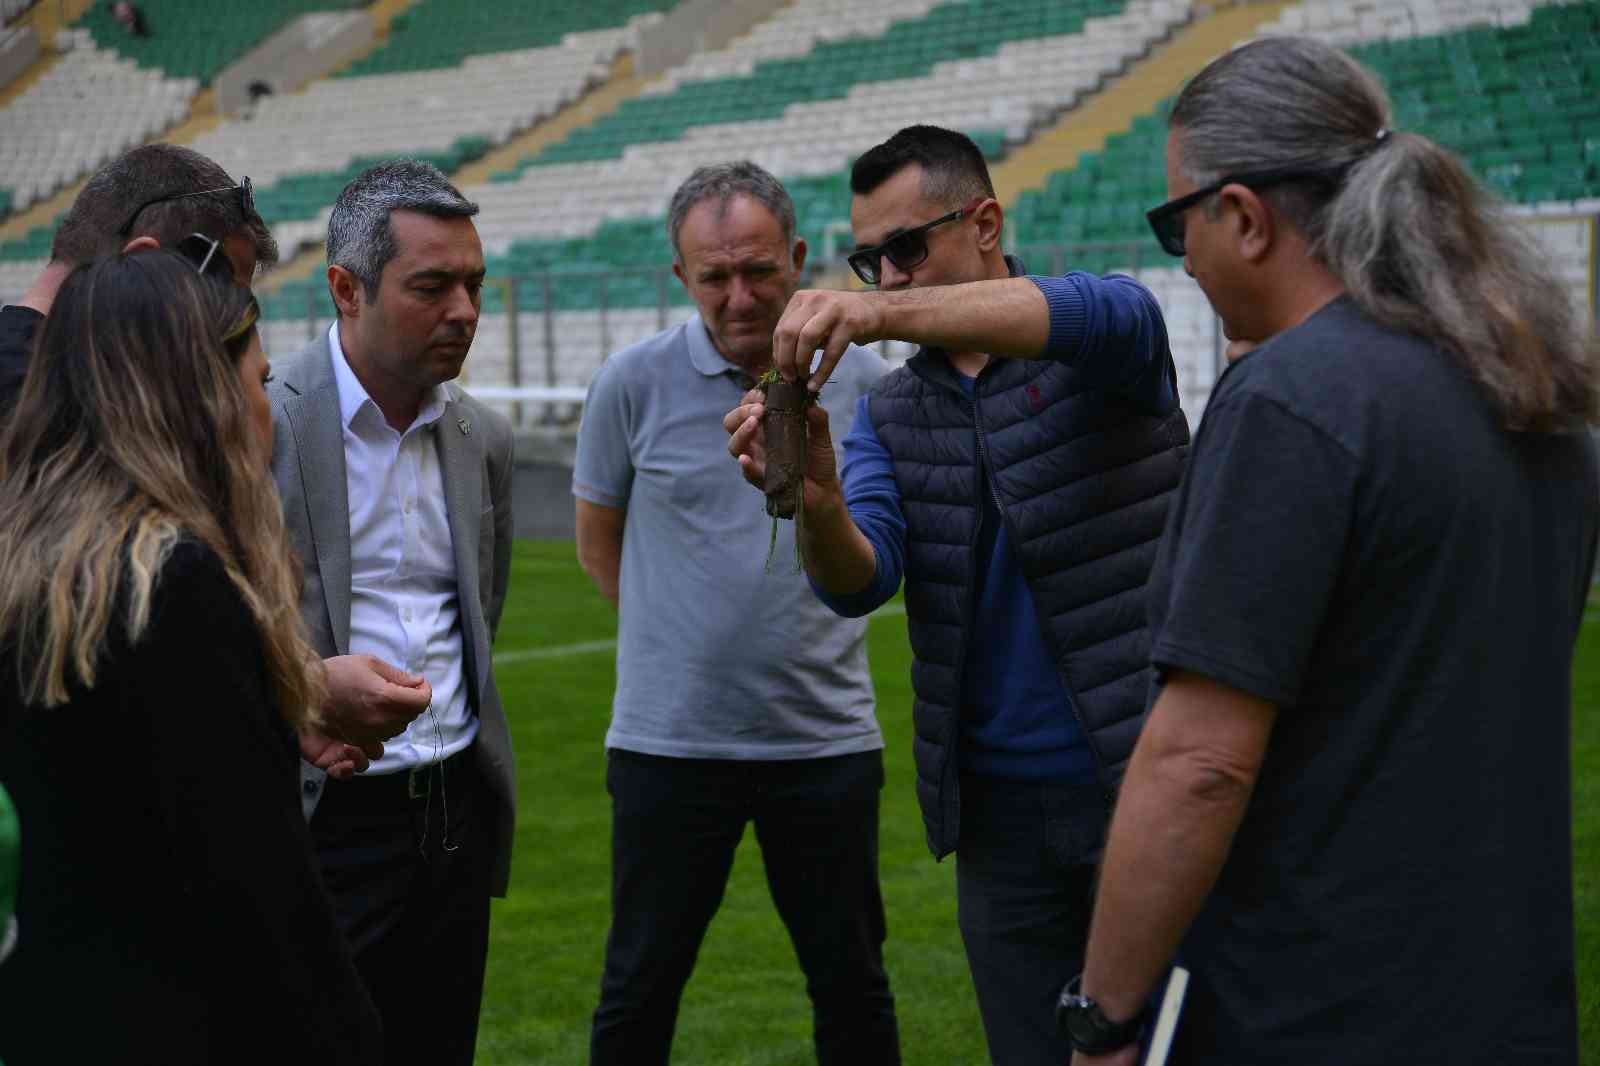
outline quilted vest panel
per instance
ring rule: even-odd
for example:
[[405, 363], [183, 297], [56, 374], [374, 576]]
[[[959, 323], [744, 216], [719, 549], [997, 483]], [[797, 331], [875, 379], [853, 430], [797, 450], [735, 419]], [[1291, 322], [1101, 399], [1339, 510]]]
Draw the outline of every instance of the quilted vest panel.
[[1142, 724], [1149, 683], [1149, 637], [1144, 606], [1144, 588], [1186, 456], [1190, 433], [1182, 411], [1155, 416], [1085, 383], [1071, 367], [1054, 361], [993, 360], [978, 378], [974, 398], [967, 397], [955, 372], [939, 353], [922, 352], [878, 383], [867, 404], [873, 428], [890, 454], [907, 524], [905, 597], [911, 646], [917, 788], [931, 851], [940, 857], [953, 851], [959, 838], [958, 734], [963, 672], [972, 626], [980, 492], [979, 459], [987, 463], [996, 502], [1040, 616], [1040, 625], [1109, 791], [1115, 790]]

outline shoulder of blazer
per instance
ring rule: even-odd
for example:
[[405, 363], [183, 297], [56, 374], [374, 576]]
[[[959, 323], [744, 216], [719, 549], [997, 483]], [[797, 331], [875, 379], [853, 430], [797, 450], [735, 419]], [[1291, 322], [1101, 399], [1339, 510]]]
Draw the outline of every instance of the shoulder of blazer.
[[269, 396], [275, 408], [291, 396], [302, 396], [318, 388], [335, 383], [331, 362], [331, 350], [325, 334], [314, 339], [293, 354], [272, 362], [273, 381], [269, 385]]

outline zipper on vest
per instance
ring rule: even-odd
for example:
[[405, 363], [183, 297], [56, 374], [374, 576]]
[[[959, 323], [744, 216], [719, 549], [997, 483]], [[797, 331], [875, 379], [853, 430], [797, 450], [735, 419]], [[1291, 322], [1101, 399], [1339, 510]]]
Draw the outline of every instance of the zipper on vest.
[[[1001, 523], [1021, 561], [1021, 542], [1009, 522], [1007, 512], [999, 496], [993, 466], [989, 458], [983, 426], [978, 411], [977, 382], [970, 404], [982, 467], [980, 473], [987, 481]], [[1115, 793], [1107, 783], [1109, 775], [1104, 759], [1078, 705], [1075, 692], [1062, 674], [1062, 668], [1057, 664], [1058, 679], [1066, 696], [1069, 709], [1077, 723], [1099, 770], [1101, 783], [1110, 801], [1114, 803]], [[1041, 633], [1048, 633], [1047, 622], [1038, 595], [1029, 595], [1033, 602], [1037, 622], [1041, 628]], [[974, 550], [974, 568], [978, 564]]]
[[[983, 511], [980, 490], [975, 493], [976, 520], [968, 549], [969, 567], [964, 593], [962, 634], [950, 727], [945, 739], [943, 756], [939, 772], [939, 792], [941, 804], [941, 836], [936, 861], [941, 861], [958, 848], [960, 832], [961, 808], [959, 781], [952, 780], [955, 756], [960, 743], [961, 719], [965, 711], [964, 700], [965, 671], [973, 634], [976, 605], [974, 597], [979, 562], [976, 551], [982, 537]], [[976, 403], [962, 392], [961, 397], [966, 402], [976, 424]], [[953, 830], [955, 839], [949, 839]]]
[[978, 413], [975, 398], [971, 405], [981, 466], [979, 472], [987, 484], [993, 501], [999, 514], [1002, 525], [1005, 525], [1005, 513], [998, 492], [993, 473], [994, 468], [989, 458], [984, 431]]

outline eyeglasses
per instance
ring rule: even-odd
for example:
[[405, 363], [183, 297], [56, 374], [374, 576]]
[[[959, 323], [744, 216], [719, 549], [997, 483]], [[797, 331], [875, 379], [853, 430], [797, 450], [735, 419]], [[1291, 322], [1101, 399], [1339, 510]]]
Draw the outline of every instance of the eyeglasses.
[[921, 265], [928, 257], [927, 233], [934, 228], [972, 213], [985, 202], [985, 198], [977, 198], [958, 209], [929, 222], [897, 234], [876, 246], [859, 249], [847, 257], [848, 264], [859, 279], [867, 285], [878, 285], [880, 278], [881, 259], [886, 256], [896, 268], [902, 271], [910, 271]]
[[1309, 167], [1302, 165], [1261, 170], [1227, 176], [1189, 194], [1161, 205], [1147, 212], [1147, 219], [1161, 247], [1170, 255], [1180, 257], [1185, 256], [1185, 212], [1230, 184], [1242, 185], [1248, 188], [1259, 189], [1294, 180], [1316, 180], [1335, 183], [1346, 170], [1345, 166]]
[[197, 273], [230, 284], [236, 283], [232, 264], [222, 247], [222, 242], [200, 233], [193, 233], [177, 243], [174, 249], [195, 265]]
[[121, 228], [117, 231], [119, 236], [126, 236], [130, 233], [137, 218], [146, 209], [157, 204], [194, 196], [207, 195], [237, 191], [239, 198], [239, 207], [244, 218], [248, 220], [255, 216], [252, 181], [246, 176], [241, 179], [240, 184], [190, 192], [178, 193], [154, 198], [143, 202], [135, 209]]

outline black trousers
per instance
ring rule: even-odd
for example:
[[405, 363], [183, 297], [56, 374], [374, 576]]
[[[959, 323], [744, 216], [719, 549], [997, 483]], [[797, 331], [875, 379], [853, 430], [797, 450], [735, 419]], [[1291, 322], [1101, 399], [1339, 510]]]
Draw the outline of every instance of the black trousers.
[[486, 801], [472, 746], [446, 761], [414, 776], [406, 773], [328, 782], [310, 826], [322, 874], [334, 902], [335, 913], [383, 1021], [387, 1064], [393, 1066], [470, 1064], [474, 1054], [488, 940], [490, 859]]
[[1056, 1028], [1053, 1010], [1063, 985], [1082, 971], [1096, 870], [1108, 817], [1108, 801], [1100, 785], [1079, 787], [963, 776], [961, 780], [961, 818], [957, 857], [958, 920], [976, 992], [991, 1059], [995, 1066], [1060, 1066], [1070, 1060], [1072, 1047]]
[[879, 795], [883, 780], [881, 751], [794, 762], [668, 759], [612, 749], [609, 754], [608, 788], [613, 799], [613, 906], [599, 1006], [594, 1016], [591, 1043], [592, 1066], [660, 1066], [667, 1063], [680, 999], [708, 925], [720, 903], [737, 846], [747, 822], [753, 821], [774, 903], [787, 928], [806, 978], [812, 1004], [816, 1055], [822, 1066], [898, 1064], [899, 1054], [893, 999], [882, 960], [885, 925], [877, 869]]

